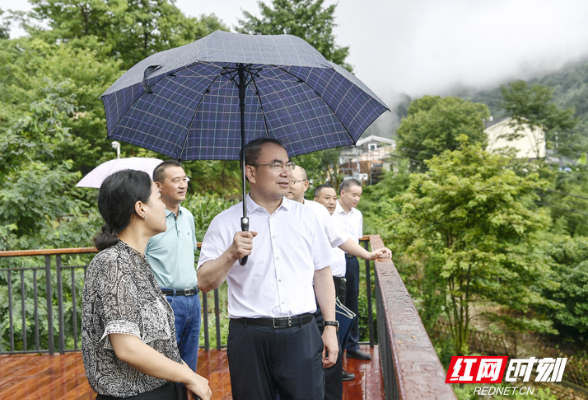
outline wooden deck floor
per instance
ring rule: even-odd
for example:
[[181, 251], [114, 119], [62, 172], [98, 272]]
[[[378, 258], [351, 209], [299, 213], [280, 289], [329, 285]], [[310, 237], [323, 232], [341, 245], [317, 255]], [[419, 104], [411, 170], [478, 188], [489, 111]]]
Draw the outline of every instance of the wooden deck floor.
[[[92, 400], [96, 397], [87, 382], [80, 352], [51, 356], [46, 354], [40, 355], [35, 354], [17, 355], [0, 355], [0, 399], [5, 400], [53, 399], [82, 400]], [[344, 365], [345, 370], [356, 374], [356, 380], [344, 383], [344, 393], [343, 400], [380, 400], [384, 399], [382, 378], [377, 348], [371, 349], [366, 346], [361, 349], [372, 354], [373, 361], [362, 361], [345, 358]], [[225, 351], [212, 350], [208, 352], [201, 351], [198, 360], [198, 373], [208, 378], [213, 392], [213, 400], [227, 400], [232, 399], [227, 358]]]

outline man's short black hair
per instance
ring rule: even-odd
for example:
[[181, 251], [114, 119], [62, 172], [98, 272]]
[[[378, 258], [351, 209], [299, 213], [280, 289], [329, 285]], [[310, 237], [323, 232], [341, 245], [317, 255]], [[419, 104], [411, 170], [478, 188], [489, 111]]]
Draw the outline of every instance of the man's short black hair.
[[330, 184], [324, 184], [317, 186], [314, 191], [314, 197], [319, 198], [320, 196], [321, 191], [326, 188], [330, 188], [334, 189], [334, 187]]
[[341, 193], [341, 191], [346, 190], [352, 186], [356, 185], [360, 187], [362, 186], [360, 182], [358, 180], [351, 178], [352, 179], [347, 179], [342, 182], [339, 188], [339, 193]]
[[277, 145], [285, 149], [284, 145], [280, 141], [276, 139], [270, 138], [259, 138], [251, 141], [245, 145], [245, 165], [253, 165], [257, 164], [258, 159], [261, 152], [262, 146], [267, 143], [272, 143]]
[[163, 183], [165, 179], [165, 170], [169, 167], [183, 167], [181, 163], [178, 161], [171, 159], [173, 160], [166, 160], [159, 164], [155, 169], [153, 173], [153, 181]]

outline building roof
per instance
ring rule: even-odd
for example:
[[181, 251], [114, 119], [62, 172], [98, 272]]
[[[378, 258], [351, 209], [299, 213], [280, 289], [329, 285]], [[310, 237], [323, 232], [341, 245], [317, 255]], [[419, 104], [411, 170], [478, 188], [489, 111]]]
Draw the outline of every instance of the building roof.
[[386, 143], [391, 145], [395, 145], [395, 141], [392, 139], [385, 138], [378, 136], [374, 135], [370, 135], [370, 136], [361, 139], [357, 141], [356, 146], [358, 147], [364, 144], [372, 141]]

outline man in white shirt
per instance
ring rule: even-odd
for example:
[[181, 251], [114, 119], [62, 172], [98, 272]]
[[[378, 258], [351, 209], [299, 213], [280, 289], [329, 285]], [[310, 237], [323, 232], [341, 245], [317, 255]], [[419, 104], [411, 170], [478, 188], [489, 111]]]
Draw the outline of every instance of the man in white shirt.
[[[235, 400], [275, 400], [278, 393], [281, 400], [296, 399], [324, 400], [324, 378], [322, 370], [335, 364], [339, 352], [336, 334], [335, 305], [335, 291], [329, 266], [332, 260], [330, 244], [323, 230], [315, 223], [316, 217], [314, 210], [286, 198], [295, 164], [290, 162], [285, 148], [275, 139], [264, 138], [251, 141], [245, 148], [246, 175], [251, 189], [245, 200], [247, 205], [250, 231], [242, 232], [240, 226], [242, 202], [215, 216], [204, 238], [198, 266], [198, 285], [202, 291], [207, 292], [216, 288], [226, 279], [228, 283], [228, 302], [230, 322], [227, 352], [231, 377], [232, 395]], [[318, 302], [322, 310], [326, 325], [321, 339], [312, 314], [316, 311], [313, 282]], [[241, 266], [239, 260], [247, 255], [249, 261]]]
[[[332, 269], [333, 278], [335, 286], [336, 295], [343, 303], [345, 300], [346, 284], [345, 279], [345, 259], [344, 254], [339, 247], [344, 249], [351, 254], [354, 254], [363, 258], [372, 260], [379, 257], [387, 256], [386, 249], [379, 249], [372, 252], [367, 251], [357, 243], [351, 239], [347, 237], [347, 234], [336, 228], [334, 222], [327, 208], [321, 204], [304, 198], [305, 193], [308, 189], [309, 185], [308, 176], [306, 171], [302, 166], [297, 166], [293, 172], [293, 176], [287, 198], [303, 204], [315, 210], [317, 215], [317, 221], [325, 232], [333, 249], [333, 253], [336, 257], [341, 258], [339, 270]], [[342, 384], [343, 380], [351, 380], [355, 378], [354, 374], [343, 371], [342, 364], [342, 358], [340, 358], [334, 366], [325, 370], [325, 400], [334, 400], [341, 399], [343, 388]], [[322, 319], [319, 309], [315, 315], [320, 329], [322, 329]], [[339, 254], [334, 250], [338, 250]]]
[[[363, 220], [362, 213], [356, 207], [360, 200], [362, 193], [361, 183], [354, 179], [345, 179], [340, 186], [340, 196], [332, 217], [336, 219], [338, 225], [345, 229], [348, 236], [350, 238], [358, 244], [361, 237], [363, 237]], [[350, 310], [358, 315], [359, 279], [360, 281], [359, 264], [356, 255], [346, 252], [345, 256], [346, 264], [346, 272], [345, 276], [347, 281], [346, 305]], [[371, 360], [371, 355], [361, 351], [359, 345], [359, 334], [358, 319], [356, 319], [350, 328], [350, 332], [348, 340], [345, 346], [347, 357], [365, 360]]]

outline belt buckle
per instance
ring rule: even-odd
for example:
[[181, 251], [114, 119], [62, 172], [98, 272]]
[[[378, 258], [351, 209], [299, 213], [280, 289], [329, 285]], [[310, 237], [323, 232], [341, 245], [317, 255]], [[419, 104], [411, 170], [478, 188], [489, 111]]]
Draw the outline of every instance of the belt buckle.
[[184, 290], [184, 294], [185, 296], [189, 296], [194, 295], [195, 290], [192, 288], [188, 289], [186, 289]]
[[276, 326], [276, 318], [272, 318], [272, 325], [274, 329], [278, 329], [280, 327]]

